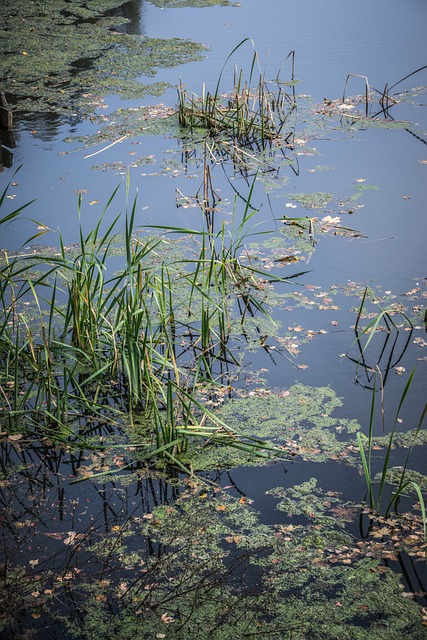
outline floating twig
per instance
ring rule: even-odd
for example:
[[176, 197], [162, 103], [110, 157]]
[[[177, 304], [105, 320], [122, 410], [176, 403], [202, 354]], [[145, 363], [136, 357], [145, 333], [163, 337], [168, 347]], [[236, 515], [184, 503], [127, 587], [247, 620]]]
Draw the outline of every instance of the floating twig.
[[126, 138], [128, 134], [126, 134], [120, 138], [102, 149], [98, 150], [98, 151], [88, 155], [84, 156], [84, 159], [86, 159], [94, 156], [110, 148], [116, 144], [121, 142], [122, 141]]

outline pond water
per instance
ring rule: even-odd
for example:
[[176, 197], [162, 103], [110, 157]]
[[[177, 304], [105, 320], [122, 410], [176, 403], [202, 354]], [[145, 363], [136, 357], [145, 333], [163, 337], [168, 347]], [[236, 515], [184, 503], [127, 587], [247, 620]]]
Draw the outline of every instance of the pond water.
[[[172, 68], [157, 68], [155, 81], [173, 84], [161, 95], [125, 100], [112, 93], [101, 98], [92, 116], [15, 112], [16, 147], [2, 157], [1, 190], [12, 181], [0, 217], [35, 198], [22, 217], [1, 230], [1, 248], [15, 252], [44, 225], [50, 230], [33, 241], [50, 248], [79, 242], [77, 199], [82, 194], [81, 224], [87, 232], [95, 226], [116, 185], [122, 185], [104, 223], [124, 209], [126, 173], [130, 175], [130, 202], [136, 194], [135, 226], [162, 225], [201, 230], [203, 221], [199, 207], [176, 207], [177, 193], [191, 201], [203, 182], [203, 148], [177, 136], [177, 126], [167, 123], [161, 133], [145, 133], [120, 120], [126, 110], [161, 104], [175, 108], [178, 79], [199, 95], [203, 83], [212, 91], [228, 54], [247, 37], [253, 40], [265, 78], [290, 77], [289, 51], [295, 50], [296, 115], [292, 117], [292, 146], [268, 159], [270, 172], [252, 162], [247, 175], [230, 161], [211, 163], [212, 186], [221, 197], [217, 219], [229, 230], [233, 223], [233, 200], [240, 221], [247, 202], [258, 210], [248, 223], [243, 253], [275, 281], [305, 272], [286, 283], [277, 282], [266, 298], [273, 321], [257, 313], [246, 343], [238, 335], [231, 344], [242, 365], [231, 374], [233, 402], [219, 402], [218, 416], [238, 431], [259, 424], [259, 435], [284, 447], [285, 459], [254, 467], [246, 459], [226, 470], [193, 460], [199, 482], [176, 469], [156, 470], [123, 447], [127, 431], [81, 424], [81, 435], [91, 434], [93, 450], [30, 440], [17, 429], [11, 433], [2, 427], [2, 550], [5, 554], [1, 627], [7, 638], [187, 638], [324, 638], [425, 638], [427, 576], [417, 494], [400, 501], [401, 520], [374, 519], [358, 506], [368, 497], [355, 431], [368, 433], [374, 375], [378, 365], [375, 437], [390, 434], [398, 408], [397, 432], [417, 429], [426, 401], [426, 233], [425, 210], [427, 159], [426, 68], [395, 86], [399, 102], [384, 112], [375, 93], [366, 118], [363, 100], [339, 111], [347, 74], [367, 75], [370, 85], [381, 91], [426, 64], [427, 5], [422, 0], [362, 2], [351, 8], [337, 1], [242, 0], [239, 6], [165, 7], [137, 0], [111, 11], [130, 20], [117, 31], [161, 39], [186, 38], [208, 45], [204, 58]], [[367, 307], [372, 316], [390, 308], [399, 328], [376, 332], [361, 358], [354, 330], [365, 286], [373, 292]], [[249, 72], [253, 49], [249, 41], [238, 48], [224, 72], [221, 89], [230, 90], [234, 65]], [[417, 478], [422, 491], [426, 488], [425, 444], [411, 449], [408, 468], [422, 474]], [[316, 218], [313, 239], [305, 222], [300, 233], [284, 235], [283, 217]], [[372, 475], [381, 470], [388, 444], [374, 443]], [[413, 440], [392, 451], [390, 466], [404, 465]], [[365, 94], [365, 80], [352, 76], [346, 95]], [[73, 479], [104, 472], [110, 465], [118, 475], [72, 484]], [[384, 381], [385, 432], [381, 426], [379, 379]], [[110, 448], [101, 455], [95, 448], [104, 437]], [[392, 493], [387, 485], [382, 504]]]

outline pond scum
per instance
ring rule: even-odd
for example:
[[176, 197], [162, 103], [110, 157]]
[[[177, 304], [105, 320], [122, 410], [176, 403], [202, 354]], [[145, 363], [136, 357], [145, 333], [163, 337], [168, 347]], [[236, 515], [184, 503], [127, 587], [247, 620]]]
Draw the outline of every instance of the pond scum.
[[[239, 380], [246, 350], [274, 350], [288, 358], [294, 348], [271, 316], [273, 305], [287, 296], [278, 290], [305, 272], [298, 268], [282, 279], [271, 273], [271, 262], [298, 263], [297, 252], [274, 255], [278, 238], [266, 233], [264, 244], [253, 228], [257, 212], [251, 203], [254, 179], [241, 211], [236, 197], [229, 227], [216, 219], [218, 196], [214, 189], [209, 160], [227, 159], [242, 168], [255, 152], [268, 157], [270, 147], [291, 140], [287, 119], [294, 109], [293, 93], [272, 93], [262, 77], [255, 91], [237, 74], [232, 93], [196, 96], [179, 87], [178, 117], [183, 128], [207, 130], [203, 151], [203, 185], [193, 199], [177, 193], [177, 206], [198, 206], [202, 213], [202, 230], [175, 227], [135, 229], [136, 200], [130, 202], [128, 177], [124, 213], [112, 214], [119, 193], [116, 188], [93, 230], [81, 233], [77, 245], [39, 248], [33, 242], [47, 230], [42, 224], [20, 253], [2, 252], [0, 269], [1, 453], [0, 493], [4, 512], [0, 630], [5, 638], [56, 637], [95, 640], [101, 637], [120, 639], [221, 640], [268, 637], [274, 640], [387, 640], [427, 638], [427, 611], [418, 604], [424, 597], [415, 562], [426, 562], [426, 525], [423, 478], [405, 466], [399, 474], [389, 466], [393, 447], [424, 444], [423, 414], [413, 432], [374, 438], [374, 399], [367, 442], [356, 421], [333, 416], [342, 403], [331, 388], [297, 385], [274, 392], [264, 387], [249, 391]], [[367, 482], [368, 507], [344, 500], [338, 491], [323, 491], [314, 477], [292, 487], [278, 486], [267, 492], [275, 504], [276, 523], [266, 525], [236, 484], [222, 490], [224, 470], [241, 465], [282, 464], [285, 459], [361, 468]], [[283, 241], [312, 250], [316, 235], [336, 227], [334, 222], [284, 216]], [[390, 333], [399, 331], [398, 318], [412, 326], [403, 313], [380, 310], [355, 339], [360, 352], [355, 362], [370, 375], [375, 368], [365, 363], [369, 345], [382, 320]], [[389, 513], [410, 484], [417, 494], [419, 512]], [[334, 195], [319, 193], [294, 197], [310, 210], [320, 206]], [[408, 555], [415, 578], [405, 575], [405, 586], [394, 567]], [[397, 490], [384, 511], [381, 500], [385, 482], [397, 483]], [[383, 467], [378, 481], [373, 473], [373, 451], [383, 450]], [[31, 203], [0, 217], [0, 226], [11, 224]], [[411, 375], [403, 390], [395, 424], [412, 380]], [[364, 318], [365, 292], [355, 326]], [[0, 195], [0, 208], [5, 205], [9, 187]], [[82, 215], [83, 199], [79, 195], [78, 216]], [[357, 517], [366, 530], [356, 532]]]
[[54, 112], [73, 119], [90, 116], [103, 102], [103, 96], [113, 93], [127, 99], [141, 98], [147, 94], [161, 95], [168, 86], [164, 83], [154, 83], [144, 84], [136, 79], [141, 76], [153, 77], [159, 67], [171, 67], [204, 57], [206, 49], [201, 43], [175, 38], [166, 40], [126, 34], [118, 29], [130, 20], [122, 15], [110, 15], [123, 4], [122, 0], [88, 0], [84, 1], [50, 0], [29, 3], [22, 0], [4, 1], [0, 5], [0, 51], [2, 55], [2, 90], [8, 94], [10, 104], [23, 111], [41, 113]]

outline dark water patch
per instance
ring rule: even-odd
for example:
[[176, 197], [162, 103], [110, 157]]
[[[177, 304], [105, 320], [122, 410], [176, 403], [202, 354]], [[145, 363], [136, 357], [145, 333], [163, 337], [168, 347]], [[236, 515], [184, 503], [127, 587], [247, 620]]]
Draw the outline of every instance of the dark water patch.
[[[5, 575], [2, 628], [5, 639], [32, 628], [38, 638], [44, 638], [48, 632], [59, 637], [98, 638], [100, 631], [126, 639], [137, 633], [138, 637], [205, 638], [245, 637], [255, 629], [274, 638], [294, 638], [296, 633], [314, 638], [376, 638], [407, 634], [416, 639], [425, 637], [420, 610], [412, 597], [407, 597], [396, 575], [387, 568], [382, 555], [390, 557], [388, 546], [379, 544], [378, 528], [372, 530], [372, 543], [361, 543], [346, 531], [347, 521], [355, 517], [357, 505], [342, 504], [337, 491], [323, 491], [314, 479], [287, 489], [278, 487], [272, 492], [280, 501], [272, 524], [263, 524], [247, 496], [231, 497], [227, 492], [192, 481], [181, 483], [180, 488], [163, 491], [161, 483], [142, 481], [146, 493], [111, 485], [87, 487], [83, 495], [73, 498], [69, 486], [59, 503], [47, 484], [41, 495], [42, 486], [36, 482], [31, 491], [19, 497], [18, 491], [26, 487], [15, 478], [14, 484], [1, 484], [2, 497], [7, 499], [6, 513], [11, 528], [4, 530], [3, 540], [10, 552]], [[49, 506], [55, 512], [55, 505], [61, 505], [56, 527], [46, 531], [38, 514]], [[380, 536], [396, 535], [398, 524], [392, 523]], [[91, 527], [81, 529], [87, 519]], [[320, 623], [327, 611], [327, 623]]]

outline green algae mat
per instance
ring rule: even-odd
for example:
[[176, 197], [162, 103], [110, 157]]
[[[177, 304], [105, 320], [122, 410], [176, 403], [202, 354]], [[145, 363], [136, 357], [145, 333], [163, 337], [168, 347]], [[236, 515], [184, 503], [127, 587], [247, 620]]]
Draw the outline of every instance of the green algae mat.
[[[168, 85], [149, 81], [159, 67], [171, 67], [205, 57], [205, 46], [195, 42], [176, 38], [164, 40], [136, 35], [129, 35], [117, 29], [129, 19], [115, 15], [108, 15], [108, 11], [120, 7], [123, 3], [119, 0], [95, 0], [68, 2], [64, 0], [48, 0], [42, 3], [4, 0], [0, 7], [0, 49], [2, 77], [1, 90], [6, 93], [10, 105], [17, 109], [33, 112], [54, 112], [66, 115], [89, 114], [102, 104], [103, 96], [113, 93], [126, 99], [140, 98], [149, 93], [159, 96]], [[142, 75], [146, 80], [145, 84], [137, 80]]]

